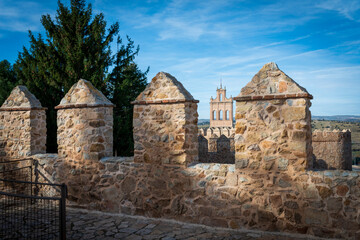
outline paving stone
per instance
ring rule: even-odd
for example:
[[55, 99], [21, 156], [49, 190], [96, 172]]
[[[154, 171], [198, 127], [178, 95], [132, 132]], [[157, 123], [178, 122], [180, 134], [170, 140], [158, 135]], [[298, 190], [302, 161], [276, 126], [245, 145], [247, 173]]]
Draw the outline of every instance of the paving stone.
[[125, 238], [127, 240], [140, 240], [143, 238], [141, 236], [137, 235], [131, 235]]
[[315, 239], [322, 239], [307, 235], [299, 235], [269, 232], [242, 230], [235, 230], [223, 228], [219, 228], [207, 227], [199, 224], [181, 223], [173, 221], [154, 219], [137, 216], [131, 216], [120, 214], [110, 214], [93, 211], [82, 210], [80, 209], [68, 208], [67, 217], [67, 238], [78, 240], [93, 239], [110, 240], [114, 239], [137, 240], [179, 240], [183, 239], [190, 240], [206, 240], [210, 239], [223, 240], [241, 239], [242, 240], [283, 240], [292, 239], [296, 240]]
[[152, 229], [140, 229], [140, 230], [136, 232], [136, 234], [141, 235], [141, 236], [150, 234], [152, 231]]
[[129, 236], [129, 233], [118, 233], [114, 235], [114, 238], [117, 239], [121, 239], [126, 237]]

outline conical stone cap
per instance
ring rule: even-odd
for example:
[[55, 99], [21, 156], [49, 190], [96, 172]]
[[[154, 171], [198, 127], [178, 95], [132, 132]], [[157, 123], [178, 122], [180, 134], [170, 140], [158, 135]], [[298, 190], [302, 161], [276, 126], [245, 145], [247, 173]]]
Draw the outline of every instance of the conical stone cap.
[[1, 107], [2, 110], [10, 109], [17, 110], [15, 109], [21, 110], [21, 109], [25, 110], [36, 109], [44, 109], [38, 99], [28, 90], [26, 86], [19, 85], [14, 88], [7, 99], [5, 101]]
[[312, 96], [308, 93], [306, 89], [302, 87], [278, 68], [277, 63], [271, 62], [264, 65], [260, 70], [244, 88], [242, 88], [240, 94], [234, 98], [235, 100], [256, 99], [266, 99], [281, 98], [299, 97], [312, 98]]
[[168, 73], [163, 72], [159, 72], [152, 80], [147, 86], [143, 92], [137, 97], [133, 104], [146, 103], [159, 103], [164, 102], [162, 103], [173, 102], [198, 102], [196, 99], [195, 101], [193, 97], [177, 79]]
[[97, 89], [88, 81], [81, 78], [76, 84], [75, 83], [61, 101], [59, 105], [54, 108], [57, 109], [70, 108], [91, 107], [99, 107], [103, 106], [114, 107], [114, 104], [112, 103]]

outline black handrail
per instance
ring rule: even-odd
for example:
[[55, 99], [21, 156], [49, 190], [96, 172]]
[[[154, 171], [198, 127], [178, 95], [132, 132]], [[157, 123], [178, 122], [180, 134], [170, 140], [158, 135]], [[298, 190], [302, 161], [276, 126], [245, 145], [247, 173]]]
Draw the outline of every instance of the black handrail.
[[[32, 158], [25, 158], [10, 161], [0, 162], [0, 166], [4, 166], [0, 172], [4, 174], [0, 179], [0, 207], [2, 211], [0, 211], [0, 239], [12, 239], [16, 238], [27, 239], [36, 239], [46, 237], [46, 239], [54, 238], [55, 234], [59, 239], [66, 240], [66, 208], [67, 188], [65, 184], [58, 184], [50, 183], [43, 173], [40, 171], [38, 161]], [[45, 194], [52, 189], [61, 194], [58, 196], [44, 196], [38, 194]], [[28, 160], [30, 165], [22, 167], [17, 167], [15, 163], [23, 162]], [[44, 222], [50, 225], [44, 229]], [[34, 224], [39, 227], [34, 229]], [[33, 221], [39, 221], [38, 225]], [[41, 191], [42, 188], [46, 191]], [[5, 178], [8, 176], [10, 179]], [[27, 226], [27, 220], [29, 225]]]

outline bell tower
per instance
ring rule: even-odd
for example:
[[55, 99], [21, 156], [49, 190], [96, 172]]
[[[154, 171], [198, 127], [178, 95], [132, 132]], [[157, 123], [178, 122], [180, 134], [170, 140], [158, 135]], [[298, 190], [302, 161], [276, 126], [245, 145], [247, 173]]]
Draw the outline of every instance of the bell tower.
[[210, 127], [233, 127], [233, 99], [232, 97], [228, 98], [226, 96], [226, 87], [222, 89], [222, 83], [220, 84], [220, 88], [221, 89], [217, 88], [217, 94], [215, 99], [214, 100], [211, 96], [210, 103]]

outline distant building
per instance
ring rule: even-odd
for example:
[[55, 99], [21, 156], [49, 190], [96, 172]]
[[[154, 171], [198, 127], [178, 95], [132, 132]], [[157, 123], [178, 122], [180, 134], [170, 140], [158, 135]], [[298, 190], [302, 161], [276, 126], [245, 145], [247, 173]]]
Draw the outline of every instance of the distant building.
[[217, 95], [215, 99], [214, 100], [211, 96], [210, 103], [210, 127], [233, 127], [233, 99], [232, 97], [228, 98], [226, 96], [226, 86], [223, 90], [221, 83], [220, 88], [221, 89], [217, 89]]

